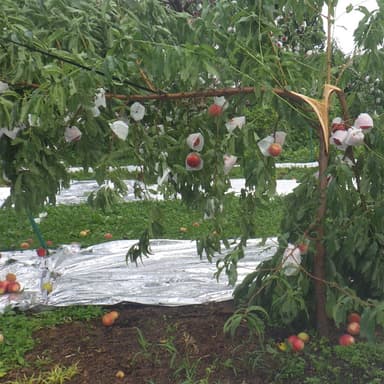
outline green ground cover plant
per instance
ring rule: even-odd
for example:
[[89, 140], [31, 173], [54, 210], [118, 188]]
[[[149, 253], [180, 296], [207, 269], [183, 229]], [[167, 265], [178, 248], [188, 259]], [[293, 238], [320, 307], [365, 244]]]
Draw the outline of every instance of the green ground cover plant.
[[36, 344], [37, 340], [33, 338], [33, 333], [40, 329], [74, 321], [87, 321], [95, 317], [100, 317], [103, 311], [100, 307], [94, 306], [75, 306], [58, 309], [44, 311], [37, 313], [33, 313], [27, 314], [10, 308], [0, 315], [0, 329], [3, 335], [6, 335], [6, 339], [0, 346], [0, 377], [4, 376], [6, 372], [26, 363], [24, 357], [25, 353], [31, 350]]
[[[81, 246], [88, 246], [105, 241], [104, 233], [112, 233], [112, 240], [127, 239], [137, 239], [148, 226], [154, 207], [162, 226], [152, 236], [158, 238], [187, 239], [193, 240], [210, 229], [212, 223], [208, 220], [203, 220], [200, 213], [187, 207], [179, 200], [168, 200], [166, 201], [146, 201], [130, 202], [114, 205], [108, 213], [100, 209], [95, 209], [86, 204], [74, 205], [60, 205], [53, 207], [47, 207], [47, 216], [41, 221], [39, 228], [45, 239], [53, 242], [53, 247], [74, 242], [80, 242]], [[29, 239], [33, 240], [32, 246], [37, 248], [39, 244], [28, 217], [9, 209], [2, 209], [0, 213], [0, 250], [20, 249], [20, 244]], [[276, 196], [267, 204], [262, 204], [257, 208], [254, 216], [257, 226], [256, 237], [266, 237], [275, 235], [281, 220], [283, 197]], [[235, 196], [226, 196], [226, 209], [227, 225], [224, 229], [227, 236], [239, 237], [240, 233], [237, 223], [239, 216], [239, 199]], [[80, 234], [84, 230], [90, 230], [89, 234], [83, 238]], [[186, 227], [186, 231], [179, 230]]]

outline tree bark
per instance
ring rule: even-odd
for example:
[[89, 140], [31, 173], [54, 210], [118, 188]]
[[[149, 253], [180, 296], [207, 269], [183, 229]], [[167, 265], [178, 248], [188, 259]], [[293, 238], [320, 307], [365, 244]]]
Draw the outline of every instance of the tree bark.
[[314, 259], [314, 268], [313, 273], [315, 278], [314, 283], [315, 288], [316, 310], [316, 324], [319, 335], [323, 337], [328, 337], [329, 333], [328, 318], [326, 312], [326, 296], [325, 273], [325, 266], [326, 252], [324, 244], [324, 221], [326, 213], [328, 180], [327, 179], [326, 170], [328, 166], [329, 156], [325, 149], [324, 138], [320, 139], [319, 170], [319, 207], [317, 211], [317, 220], [316, 252]]

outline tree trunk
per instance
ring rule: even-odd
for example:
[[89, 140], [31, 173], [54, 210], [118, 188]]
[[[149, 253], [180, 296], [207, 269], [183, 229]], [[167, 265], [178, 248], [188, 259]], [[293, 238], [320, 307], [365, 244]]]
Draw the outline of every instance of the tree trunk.
[[320, 143], [319, 166], [319, 207], [317, 213], [317, 228], [316, 253], [314, 259], [314, 269], [313, 273], [315, 278], [314, 283], [315, 287], [316, 309], [316, 325], [320, 336], [325, 337], [329, 336], [328, 320], [326, 312], [326, 296], [325, 275], [325, 261], [326, 253], [324, 245], [324, 221], [326, 213], [326, 204], [328, 180], [327, 179], [326, 171], [329, 159], [329, 155], [325, 150], [325, 140], [328, 138], [321, 138]]

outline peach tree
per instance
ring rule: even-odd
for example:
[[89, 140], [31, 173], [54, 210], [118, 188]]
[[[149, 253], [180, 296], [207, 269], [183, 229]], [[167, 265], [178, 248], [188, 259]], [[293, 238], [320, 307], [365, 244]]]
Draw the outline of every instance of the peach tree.
[[[319, 331], [325, 335], [328, 318], [340, 323], [350, 309], [362, 310], [366, 332], [382, 320], [382, 256], [381, 211], [383, 202], [381, 189], [383, 141], [380, 119], [381, 72], [380, 51], [382, 10], [372, 13], [360, 7], [365, 17], [354, 35], [361, 51], [347, 59], [325, 34], [320, 16], [324, 5], [329, 5], [328, 21], [332, 21], [336, 1], [189, 1], [79, 0], [75, 4], [68, 0], [3, 0], [0, 5], [1, 26], [0, 85], [0, 150], [2, 177], [12, 190], [6, 205], [30, 214], [40, 211], [47, 204], [55, 204], [56, 194], [70, 183], [68, 167], [75, 164], [94, 169], [101, 189], [89, 197], [90, 204], [106, 209], [123, 198], [127, 191], [120, 164], [136, 164], [135, 194], [144, 198], [152, 192], [154, 182], [165, 197], [180, 197], [188, 205], [201, 210], [202, 218], [211, 220], [213, 230], [196, 240], [198, 254], [218, 264], [218, 276], [224, 271], [233, 285], [237, 282], [237, 262], [244, 257], [247, 240], [255, 234], [254, 214], [257, 204], [266, 204], [275, 191], [275, 158], [259, 148], [260, 141], [267, 137], [275, 140], [279, 131], [289, 132], [284, 145], [294, 147], [304, 131], [312, 130], [319, 137], [319, 178], [310, 172], [286, 201], [287, 216], [283, 219], [278, 251], [272, 258], [263, 262], [236, 288], [235, 299], [242, 305], [258, 305], [266, 309], [273, 322], [291, 322], [304, 319], [316, 320]], [[325, 83], [336, 84], [341, 104], [331, 103], [326, 118], [341, 116], [348, 128], [362, 111], [374, 115], [374, 129], [364, 137], [364, 145], [342, 151], [330, 145], [317, 116], [295, 93], [320, 101]], [[230, 190], [231, 167], [240, 163], [245, 184], [239, 197], [239, 239], [228, 239], [222, 236], [227, 223], [225, 194]], [[284, 252], [290, 244], [297, 245], [303, 243], [309, 246], [294, 274], [284, 274]], [[149, 228], [127, 255], [133, 261], [148, 253], [150, 236], [161, 230], [161, 218], [149, 223]], [[372, 101], [371, 82], [377, 94]]]

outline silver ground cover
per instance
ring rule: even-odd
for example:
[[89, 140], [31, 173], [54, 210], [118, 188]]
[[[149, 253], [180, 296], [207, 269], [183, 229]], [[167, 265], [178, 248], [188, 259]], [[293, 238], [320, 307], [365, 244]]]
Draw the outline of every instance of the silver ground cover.
[[[216, 262], [222, 255], [218, 254], [212, 263], [198, 257], [195, 242], [187, 240], [151, 240], [152, 255], [137, 265], [130, 263], [126, 264], [125, 256], [128, 250], [136, 241], [129, 240], [102, 243], [81, 250], [77, 244], [64, 245], [46, 258], [38, 257], [34, 250], [3, 252], [0, 261], [0, 280], [9, 272], [15, 273], [24, 290], [20, 293], [0, 295], [0, 311], [3, 312], [7, 306], [17, 307], [24, 309], [52, 306], [56, 307], [74, 305], [109, 305], [126, 302], [156, 305], [177, 306], [228, 300], [232, 297], [234, 287], [230, 286], [224, 273], [217, 281], [214, 275], [216, 271]], [[276, 239], [270, 238], [263, 245], [260, 239], [250, 239], [243, 259], [238, 264], [239, 282], [263, 260], [271, 256], [275, 251], [277, 246]], [[43, 288], [45, 282], [51, 282], [53, 290], [48, 295]]]

